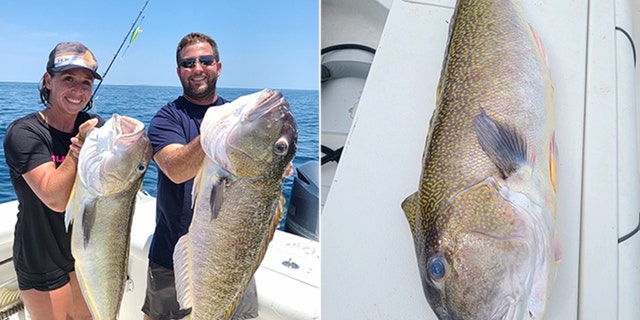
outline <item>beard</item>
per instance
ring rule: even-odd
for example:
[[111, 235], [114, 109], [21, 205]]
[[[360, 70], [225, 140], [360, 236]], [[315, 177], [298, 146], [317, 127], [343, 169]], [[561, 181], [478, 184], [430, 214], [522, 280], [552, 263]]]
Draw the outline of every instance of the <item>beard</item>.
[[199, 86], [195, 86], [190, 83], [187, 79], [181, 79], [182, 85], [184, 89], [184, 96], [190, 98], [194, 100], [211, 100], [215, 97], [216, 89], [217, 77], [209, 77], [206, 83]]

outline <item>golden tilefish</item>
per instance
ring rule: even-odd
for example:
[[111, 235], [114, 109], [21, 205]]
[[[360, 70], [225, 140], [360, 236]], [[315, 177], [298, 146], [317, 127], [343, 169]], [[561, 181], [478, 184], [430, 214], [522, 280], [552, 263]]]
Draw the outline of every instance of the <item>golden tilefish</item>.
[[518, 6], [512, 0], [459, 0], [454, 11], [437, 94], [436, 108], [432, 117], [423, 156], [423, 165], [419, 190], [405, 199], [402, 205], [410, 226], [425, 296], [439, 319], [539, 319], [543, 317], [561, 253], [555, 230], [556, 202], [555, 179], [556, 147], [554, 139], [553, 93], [546, 53], [537, 34], [524, 19]]

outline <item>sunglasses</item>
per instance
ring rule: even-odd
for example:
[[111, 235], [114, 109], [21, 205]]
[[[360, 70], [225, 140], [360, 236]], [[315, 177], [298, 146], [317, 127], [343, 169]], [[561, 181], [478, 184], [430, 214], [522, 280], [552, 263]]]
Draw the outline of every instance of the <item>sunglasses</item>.
[[195, 67], [196, 63], [198, 60], [200, 64], [204, 66], [209, 66], [216, 62], [213, 56], [211, 55], [204, 55], [206, 56], [201, 56], [197, 58], [188, 58], [180, 60], [179, 65], [180, 67], [187, 68], [191, 68]]

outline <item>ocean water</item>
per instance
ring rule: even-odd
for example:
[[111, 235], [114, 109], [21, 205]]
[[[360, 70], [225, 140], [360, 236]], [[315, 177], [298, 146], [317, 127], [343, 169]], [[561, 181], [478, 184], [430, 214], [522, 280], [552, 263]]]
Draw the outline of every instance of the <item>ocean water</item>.
[[[159, 108], [178, 97], [182, 92], [182, 87], [105, 85], [103, 84], [100, 88], [95, 99], [94, 107], [90, 112], [98, 114], [106, 120], [114, 113], [129, 116], [140, 120], [147, 126]], [[282, 89], [281, 91], [289, 103], [296, 120], [298, 128], [298, 146], [294, 163], [294, 168], [309, 161], [318, 161], [319, 113], [318, 103], [319, 95], [317, 90], [292, 90]], [[0, 137], [0, 141], [4, 141], [5, 132], [8, 125], [17, 118], [44, 108], [39, 99], [38, 83], [24, 83], [0, 82]], [[0, 203], [15, 200], [16, 196], [10, 181], [8, 168], [6, 164], [3, 148], [0, 148]], [[143, 190], [156, 197], [157, 168], [153, 160], [143, 180]], [[233, 100], [238, 97], [258, 91], [261, 89], [241, 88], [219, 88], [219, 95], [228, 100]], [[295, 175], [285, 180], [284, 191], [287, 201], [289, 198], [294, 177]]]

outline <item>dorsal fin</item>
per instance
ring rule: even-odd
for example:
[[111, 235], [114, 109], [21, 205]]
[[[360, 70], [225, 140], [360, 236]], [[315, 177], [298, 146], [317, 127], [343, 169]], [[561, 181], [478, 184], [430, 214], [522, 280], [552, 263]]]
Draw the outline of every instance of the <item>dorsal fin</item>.
[[404, 212], [409, 224], [413, 233], [415, 226], [415, 220], [417, 213], [419, 209], [419, 199], [420, 195], [419, 192], [415, 192], [410, 195], [402, 202], [401, 206]]

